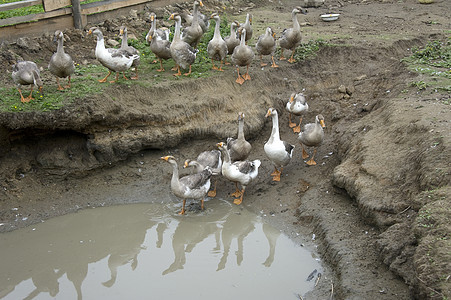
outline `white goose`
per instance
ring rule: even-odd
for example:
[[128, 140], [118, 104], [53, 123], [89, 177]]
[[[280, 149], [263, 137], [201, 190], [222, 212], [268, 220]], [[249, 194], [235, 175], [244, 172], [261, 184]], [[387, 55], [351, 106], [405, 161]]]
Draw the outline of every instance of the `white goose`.
[[[289, 127], [292, 128], [294, 133], [299, 133], [300, 131], [300, 127], [302, 120], [302, 115], [306, 113], [308, 111], [309, 107], [307, 102], [306, 101], [304, 94], [300, 93], [292, 93], [289, 100], [286, 105], [286, 109], [289, 113]], [[292, 114], [296, 115], [297, 116], [301, 116], [300, 119], [298, 126], [297, 124], [292, 122]]]
[[[116, 72], [116, 79], [110, 82], [112, 83], [118, 81], [118, 72], [124, 72], [130, 68], [134, 60], [140, 57], [137, 55], [131, 55], [125, 50], [110, 48], [105, 48], [105, 43], [103, 35], [100, 29], [96, 27], [89, 28], [88, 35], [93, 33], [97, 38], [97, 42], [95, 52], [96, 57], [102, 65], [108, 68], [109, 72], [106, 77], [97, 81], [102, 82], [106, 82], [108, 77], [111, 75], [111, 72]], [[124, 74], [123, 75], [124, 78], [127, 79]]]
[[160, 158], [170, 163], [173, 167], [173, 173], [171, 181], [171, 189], [174, 194], [178, 197], [183, 199], [183, 203], [182, 210], [178, 213], [182, 215], [185, 213], [185, 209], [186, 199], [201, 199], [201, 209], [204, 209], [204, 198], [210, 188], [210, 179], [212, 172], [210, 168], [208, 167], [203, 170], [199, 173], [184, 176], [179, 179], [179, 174], [177, 162], [173, 156], [165, 156]]
[[264, 150], [266, 154], [273, 164], [275, 169], [271, 176], [273, 176], [273, 181], [280, 181], [280, 177], [284, 166], [288, 165], [291, 160], [293, 152], [295, 146], [288, 143], [288, 142], [280, 140], [279, 134], [278, 117], [277, 111], [273, 108], [269, 108], [267, 112], [266, 117], [271, 116], [273, 125], [271, 135], [269, 139], [264, 146]]
[[300, 141], [302, 149], [302, 158], [304, 159], [308, 158], [308, 153], [304, 150], [304, 145], [310, 147], [314, 147], [314, 151], [312, 156], [310, 160], [305, 163], [311, 165], [316, 165], [314, 159], [315, 153], [316, 155], [317, 147], [323, 142], [324, 136], [324, 132], [323, 128], [325, 127], [324, 117], [320, 114], [315, 117], [315, 123], [309, 123], [304, 126], [304, 131], [299, 133], [298, 140]]
[[[239, 205], [242, 203], [245, 190], [248, 185], [257, 177], [258, 173], [258, 169], [261, 164], [261, 160], [247, 161], [243, 161], [231, 162], [229, 153], [225, 146], [223, 142], [217, 143], [217, 145], [223, 156], [222, 173], [223, 176], [231, 181], [235, 182], [236, 187], [236, 191], [231, 195], [234, 197], [240, 197], [235, 199], [234, 200], [234, 204]], [[238, 183], [242, 184], [241, 185], [241, 190], [238, 189]]]
[[[204, 151], [199, 154], [195, 160], [191, 160], [189, 159], [185, 160], [184, 166], [185, 168], [190, 167], [194, 168], [195, 173], [199, 173], [203, 171], [206, 167], [210, 167], [213, 176], [217, 176], [221, 175], [222, 169], [222, 165], [221, 152], [218, 150], [212, 150], [210, 151]], [[214, 188], [208, 192], [208, 197], [216, 197], [216, 187], [217, 181], [215, 179]]]

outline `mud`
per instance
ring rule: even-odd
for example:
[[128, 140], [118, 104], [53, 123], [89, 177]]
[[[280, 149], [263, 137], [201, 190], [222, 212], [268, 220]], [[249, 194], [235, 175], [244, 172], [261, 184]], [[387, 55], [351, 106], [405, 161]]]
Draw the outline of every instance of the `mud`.
[[[408, 86], [410, 82], [420, 80], [421, 76], [408, 70], [400, 59], [411, 54], [410, 48], [424, 45], [430, 40], [445, 39], [449, 24], [446, 12], [451, 8], [448, 1], [438, 1], [428, 6], [412, 1], [354, 1], [343, 3], [337, 0], [319, 8], [309, 8], [309, 14], [302, 18], [304, 40], [323, 38], [335, 44], [321, 49], [316, 57], [292, 64], [282, 62], [278, 69], [262, 69], [255, 64], [250, 69], [252, 80], [241, 87], [236, 84], [233, 69], [205, 78], [164, 79], [155, 84], [151, 76], [142, 79], [147, 85], [112, 84], [103, 95], [79, 100], [57, 111], [42, 113], [0, 113], [1, 159], [1, 231], [8, 231], [87, 207], [123, 203], [131, 193], [135, 202], [147, 202], [151, 199], [169, 197], [170, 168], [158, 158], [169, 153], [181, 162], [213, 147], [218, 142], [236, 134], [236, 118], [239, 111], [246, 112], [245, 134], [254, 147], [250, 159], [262, 159], [258, 180], [248, 187], [243, 204], [301, 243], [315, 247], [327, 265], [326, 275], [310, 297], [317, 299], [333, 296], [339, 299], [436, 299], [450, 295], [448, 238], [450, 165], [449, 93], [431, 90], [422, 93]], [[264, 155], [263, 146], [271, 131], [271, 122], [263, 117], [269, 106], [279, 110], [281, 138], [297, 145], [296, 135], [287, 127], [288, 119], [284, 106], [291, 93], [304, 89], [311, 109], [303, 120], [310, 123], [319, 112], [325, 116], [327, 128], [325, 140], [317, 152], [317, 166], [307, 167], [300, 157], [299, 145], [290, 166], [285, 167], [280, 184], [271, 182], [272, 166]], [[290, 23], [289, 12], [295, 1], [273, 2], [260, 1], [252, 5], [246, 2], [235, 2], [235, 6], [250, 7], [235, 16], [242, 20], [246, 11], [253, 11], [257, 31], [278, 20], [276, 30]], [[79, 32], [73, 32], [73, 42], [84, 42], [78, 58], [95, 62], [89, 54], [93, 47]], [[337, 22], [323, 23], [317, 16], [329, 10], [343, 14]], [[220, 178], [219, 197], [227, 198], [234, 185]], [[54, 50], [42, 48], [44, 62]], [[4, 72], [1, 78], [5, 85], [13, 85]], [[21, 52], [14, 44], [9, 50]], [[27, 59], [29, 54], [23, 51], [22, 56]], [[8, 63], [4, 54], [3, 65]]]

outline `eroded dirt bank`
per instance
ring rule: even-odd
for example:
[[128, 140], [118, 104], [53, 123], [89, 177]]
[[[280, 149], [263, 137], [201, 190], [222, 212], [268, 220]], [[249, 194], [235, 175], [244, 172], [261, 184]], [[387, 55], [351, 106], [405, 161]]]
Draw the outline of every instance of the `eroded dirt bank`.
[[[247, 191], [244, 206], [262, 215], [294, 238], [300, 233], [300, 242], [310, 245], [312, 237], [319, 246], [318, 252], [329, 267], [311, 298], [319, 299], [330, 297], [332, 286], [337, 299], [437, 299], [450, 295], [449, 219], [450, 143], [448, 94], [433, 91], [423, 95], [408, 86], [419, 76], [408, 71], [400, 59], [408, 55], [411, 47], [424, 45], [428, 39], [445, 38], [440, 35], [431, 36], [425, 30], [412, 38], [364, 42], [360, 39], [352, 45], [325, 47], [312, 59], [270, 70], [252, 66], [252, 81], [240, 87], [235, 83], [232, 71], [200, 79], [187, 78], [180, 81], [165, 81], [149, 86], [110, 85], [104, 95], [80, 100], [57, 111], [42, 113], [0, 113], [1, 160], [0, 231], [11, 230], [86, 207], [131, 202], [144, 202], [153, 199], [172, 201], [168, 193], [170, 169], [158, 158], [171, 152], [181, 162], [207, 149], [213, 149], [215, 143], [235, 134], [237, 111], [246, 113], [245, 135], [253, 144], [252, 159], [262, 159], [259, 178]], [[309, 168], [302, 162], [298, 145], [293, 162], [285, 168], [282, 182], [275, 184], [271, 181], [272, 166], [264, 154], [263, 145], [270, 134], [271, 124], [264, 116], [268, 106], [276, 107], [280, 113], [281, 138], [297, 145], [296, 135], [287, 127], [288, 117], [284, 106], [291, 92], [305, 89], [311, 109], [304, 120], [309, 123], [318, 112], [326, 116], [326, 138], [317, 155], [319, 164]], [[361, 6], [345, 5], [342, 10], [357, 15], [365, 11], [386, 13], [384, 3]], [[218, 197], [226, 198], [233, 189], [233, 184], [221, 179]], [[272, 6], [265, 10], [256, 8], [255, 15], [267, 16]], [[340, 23], [343, 34], [353, 31], [348, 23]], [[279, 13], [286, 13], [287, 8], [277, 6]], [[393, 3], [393, 11], [404, 10]]]

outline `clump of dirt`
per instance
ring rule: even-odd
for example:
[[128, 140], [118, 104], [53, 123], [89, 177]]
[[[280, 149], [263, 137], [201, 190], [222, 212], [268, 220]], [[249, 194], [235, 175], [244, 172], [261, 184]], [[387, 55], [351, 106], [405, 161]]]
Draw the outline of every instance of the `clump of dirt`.
[[[149, 193], [156, 200], [168, 194], [170, 173], [158, 158], [167, 153], [173, 154], [180, 162], [214, 146], [218, 142], [236, 134], [237, 112], [245, 112], [245, 135], [253, 146], [251, 159], [260, 158], [262, 162], [258, 178], [247, 190], [243, 205], [266, 217], [268, 221], [306, 245], [318, 245], [318, 252], [329, 267], [311, 297], [319, 299], [332, 296], [349, 299], [438, 299], [450, 296], [449, 218], [450, 146], [449, 121], [451, 117], [446, 93], [433, 90], [419, 91], [408, 86], [418, 75], [408, 71], [400, 59], [410, 54], [410, 48], [424, 45], [428, 39], [444, 39], [449, 5], [445, 0], [426, 7], [416, 3], [361, 1], [346, 2], [336, 1], [317, 8], [309, 8], [309, 14], [302, 19], [304, 40], [322, 38], [333, 44], [322, 48], [315, 57], [292, 64], [281, 62], [278, 69], [262, 68], [253, 63], [250, 69], [252, 80], [241, 86], [236, 84], [233, 68], [206, 78], [186, 78], [155, 83], [151, 74], [142, 74], [143, 84], [131, 87], [120, 84], [111, 84], [102, 95], [77, 100], [59, 110], [48, 112], [0, 113], [0, 224], [0, 231], [11, 230], [86, 207], [149, 200]], [[307, 167], [300, 156], [300, 147], [296, 146], [294, 159], [283, 171], [281, 183], [271, 182], [272, 165], [265, 157], [263, 146], [271, 131], [271, 123], [263, 117], [270, 106], [279, 110], [281, 138], [298, 146], [297, 137], [287, 125], [288, 117], [284, 107], [291, 93], [302, 90], [306, 93], [310, 109], [302, 123], [312, 122], [319, 112], [326, 117], [326, 137], [317, 154], [318, 166]], [[269, 2], [233, 1], [229, 12], [244, 21], [246, 11], [252, 12], [259, 33], [271, 21], [278, 30], [290, 25], [290, 11], [299, 1]], [[5, 68], [18, 56], [31, 60], [39, 53], [43, 69], [55, 48], [47, 35], [29, 41], [34, 50], [24, 49], [18, 44], [2, 44], [0, 62]], [[87, 43], [82, 31], [68, 30], [66, 48], [79, 62], [96, 63], [92, 51], [95, 43]], [[108, 34], [116, 31], [120, 23], [129, 22], [131, 31], [147, 31], [149, 24], [144, 11], [138, 19], [109, 20], [100, 25]], [[317, 15], [328, 11], [341, 12], [340, 19], [334, 23], [322, 22]], [[228, 197], [234, 185], [220, 178], [218, 197]], [[5, 86], [13, 86], [8, 73], [2, 72], [0, 80]], [[217, 1], [205, 1], [208, 10], [213, 11], [218, 7]]]

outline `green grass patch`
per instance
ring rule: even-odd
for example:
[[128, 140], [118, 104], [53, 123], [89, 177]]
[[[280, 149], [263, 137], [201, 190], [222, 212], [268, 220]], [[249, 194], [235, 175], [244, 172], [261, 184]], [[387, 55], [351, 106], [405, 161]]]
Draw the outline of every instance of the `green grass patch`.
[[[42, 4], [38, 5], [36, 5], [20, 8], [0, 12], [0, 19], [5, 19], [15, 17], [24, 16], [32, 14], [43, 13], [44, 9]], [[15, 2], [19, 2], [16, 0], [0, 0], [0, 4], [5, 4]]]
[[[93, 65], [86, 66], [76, 66], [75, 76], [72, 77], [71, 88], [63, 91], [57, 91], [56, 78], [49, 82], [44, 82], [44, 87], [42, 95], [35, 87], [33, 91], [33, 100], [27, 103], [21, 103], [19, 93], [16, 87], [4, 87], [0, 88], [0, 112], [8, 112], [47, 111], [56, 110], [71, 103], [76, 99], [81, 99], [101, 93], [107, 87], [97, 82], [100, 77], [106, 75], [105, 68], [101, 66]], [[22, 86], [22, 93], [26, 98], [30, 92], [30, 86]], [[60, 79], [61, 86], [66, 84], [66, 79]]]
[[425, 90], [428, 88], [447, 92], [451, 91], [451, 36], [445, 41], [432, 41], [423, 47], [421, 48], [412, 48], [412, 55], [401, 60], [407, 64], [410, 70], [423, 75], [424, 79], [416, 82], [412, 82], [411, 86], [415, 87], [419, 90]]

